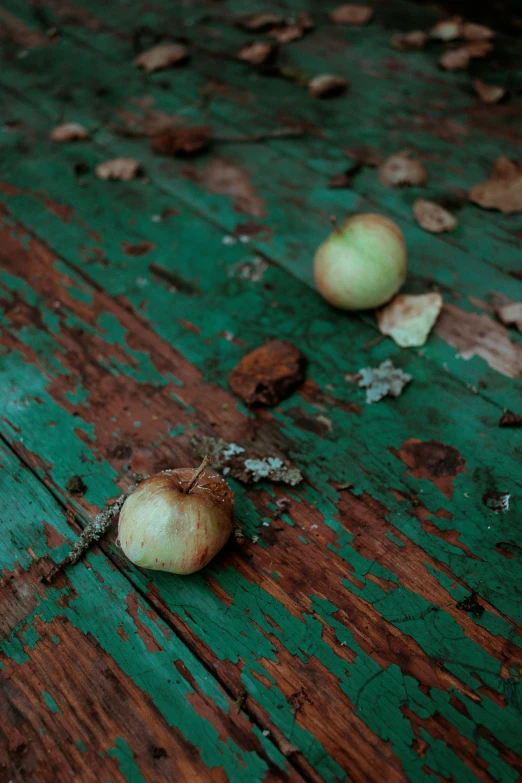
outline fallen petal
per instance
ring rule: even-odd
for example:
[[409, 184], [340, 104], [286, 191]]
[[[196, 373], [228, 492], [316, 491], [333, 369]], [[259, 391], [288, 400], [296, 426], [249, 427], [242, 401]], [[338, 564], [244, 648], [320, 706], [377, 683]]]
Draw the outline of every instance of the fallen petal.
[[51, 132], [50, 137], [52, 141], [63, 143], [89, 139], [89, 132], [80, 124], [73, 122], [62, 124], [54, 128]]
[[356, 25], [362, 25], [367, 23], [372, 17], [374, 12], [372, 8], [366, 5], [346, 4], [338, 7], [331, 12], [330, 18], [335, 24]]
[[382, 164], [379, 169], [379, 180], [388, 187], [396, 187], [408, 185], [421, 185], [425, 184], [428, 178], [428, 173], [424, 166], [420, 161], [411, 158], [412, 151], [407, 149], [388, 157]]
[[440, 233], [453, 230], [457, 227], [457, 220], [451, 213], [436, 203], [422, 199], [417, 199], [413, 206], [413, 213], [418, 224], [425, 230], [432, 233]]
[[134, 179], [137, 175], [140, 165], [139, 161], [129, 158], [117, 158], [105, 162], [98, 165], [95, 170], [97, 178], [104, 180], [117, 180], [126, 181]]
[[345, 78], [329, 74], [323, 74], [315, 77], [308, 83], [309, 92], [315, 97], [321, 98], [332, 97], [342, 94], [347, 91], [348, 82]]
[[377, 324], [382, 334], [389, 336], [401, 347], [418, 347], [424, 345], [436, 321], [442, 307], [442, 298], [438, 292], [420, 295], [398, 295], [388, 304], [377, 312]]
[[469, 197], [472, 202], [486, 209], [495, 209], [507, 214], [522, 212], [522, 167], [505, 156], [500, 156], [496, 161], [489, 179], [485, 182], [474, 186], [470, 189]]
[[506, 88], [496, 85], [488, 85], [478, 79], [475, 79], [472, 84], [475, 91], [483, 102], [487, 104], [495, 104], [502, 100], [502, 99], [506, 94]]
[[164, 69], [181, 64], [187, 60], [189, 56], [189, 50], [184, 45], [176, 43], [167, 43], [158, 45], [140, 54], [134, 61], [134, 65], [141, 67], [148, 73]]

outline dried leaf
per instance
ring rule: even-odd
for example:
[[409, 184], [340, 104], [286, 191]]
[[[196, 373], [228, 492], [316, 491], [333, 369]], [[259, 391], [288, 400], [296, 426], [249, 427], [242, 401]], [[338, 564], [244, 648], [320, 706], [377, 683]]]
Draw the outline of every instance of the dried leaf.
[[522, 417], [509, 411], [505, 410], [499, 422], [499, 426], [503, 428], [513, 428], [522, 427]]
[[466, 44], [466, 48], [470, 55], [470, 57], [474, 59], [479, 58], [484, 58], [492, 52], [494, 47], [492, 43], [488, 41], [478, 41]]
[[488, 41], [494, 37], [495, 35], [494, 31], [483, 25], [471, 23], [464, 23], [462, 30], [462, 35], [464, 39], [471, 42], [484, 41]]
[[522, 302], [511, 302], [497, 307], [495, 311], [497, 316], [504, 325], [516, 327], [518, 331], [522, 332]]
[[253, 41], [245, 44], [240, 48], [237, 55], [239, 60], [255, 65], [259, 65], [272, 61], [277, 51], [277, 47], [273, 44], [261, 41]]
[[260, 13], [243, 17], [238, 20], [238, 24], [244, 29], [254, 32], [260, 32], [281, 24], [283, 21], [283, 17], [274, 13]]
[[271, 37], [275, 38], [278, 43], [285, 44], [303, 37], [305, 30], [299, 24], [285, 24], [284, 26], [273, 28], [269, 34]]
[[425, 230], [431, 233], [440, 233], [454, 230], [457, 226], [457, 220], [452, 214], [441, 206], [433, 202], [422, 199], [417, 199], [413, 206], [413, 213], [418, 224]]
[[384, 161], [379, 169], [379, 180], [385, 185], [391, 187], [398, 187], [408, 185], [420, 186], [425, 184], [428, 178], [428, 174], [423, 164], [419, 161], [411, 158], [412, 150], [406, 149], [391, 156]]
[[502, 87], [503, 86], [488, 85], [478, 79], [475, 79], [472, 84], [475, 91], [483, 102], [487, 104], [495, 104], [502, 100], [502, 99], [506, 94], [506, 88]]
[[428, 34], [423, 31], [415, 30], [410, 32], [393, 36], [391, 40], [391, 45], [396, 49], [403, 51], [408, 51], [423, 50], [427, 43], [429, 37]]
[[500, 156], [496, 161], [489, 179], [484, 183], [478, 184], [472, 187], [469, 193], [469, 197], [472, 202], [486, 209], [495, 209], [507, 214], [522, 212], [522, 167], [504, 156]]
[[98, 165], [95, 170], [97, 178], [104, 180], [119, 180], [126, 181], [134, 179], [136, 177], [141, 164], [136, 160], [129, 158], [116, 158], [105, 162]]
[[348, 87], [348, 81], [342, 77], [329, 74], [323, 74], [312, 78], [308, 84], [309, 91], [314, 97], [321, 98], [333, 97], [345, 93]]
[[170, 127], [151, 137], [150, 142], [152, 148], [157, 154], [168, 156], [186, 156], [194, 154], [200, 151], [209, 144], [211, 137], [211, 131], [207, 126], [186, 128], [178, 127]]
[[438, 292], [420, 295], [398, 295], [389, 303], [377, 312], [377, 323], [381, 333], [391, 337], [400, 347], [418, 347], [424, 345], [436, 321], [442, 307], [442, 298]]
[[160, 44], [140, 54], [134, 61], [134, 65], [141, 67], [148, 73], [150, 73], [181, 64], [187, 60], [189, 56], [189, 50], [184, 45], [177, 43], [168, 43], [164, 44]]
[[457, 49], [450, 49], [443, 53], [439, 60], [439, 65], [446, 70], [451, 72], [465, 69], [468, 67], [471, 60], [471, 56], [466, 45]]
[[335, 24], [354, 25], [363, 25], [370, 21], [374, 12], [373, 8], [365, 5], [347, 4], [338, 7], [331, 12], [330, 18]]
[[458, 16], [442, 20], [435, 25], [430, 31], [430, 36], [435, 39], [443, 41], [452, 41], [462, 37], [463, 31], [463, 21], [461, 17]]
[[280, 340], [272, 340], [243, 357], [238, 364], [230, 374], [229, 378], [231, 390], [249, 405], [258, 404], [273, 406], [278, 404], [289, 396], [304, 379], [307, 362], [305, 355], [291, 344]]
[[398, 397], [402, 392], [405, 386], [412, 380], [412, 376], [400, 369], [395, 367], [390, 360], [386, 360], [376, 368], [369, 367], [359, 370], [358, 377], [358, 386], [361, 388], [366, 388], [366, 400], [369, 405], [379, 401], [387, 396]]
[[58, 126], [53, 129], [50, 135], [52, 141], [63, 143], [66, 142], [71, 142], [88, 139], [89, 137], [89, 132], [80, 124], [73, 122], [65, 123]]

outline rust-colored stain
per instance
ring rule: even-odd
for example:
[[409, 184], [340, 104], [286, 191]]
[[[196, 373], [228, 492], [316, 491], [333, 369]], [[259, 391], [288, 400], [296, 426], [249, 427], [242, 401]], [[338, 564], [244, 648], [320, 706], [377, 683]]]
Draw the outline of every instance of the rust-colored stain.
[[47, 545], [50, 549], [55, 549], [61, 546], [66, 543], [66, 540], [56, 528], [49, 524], [44, 520], [42, 520], [42, 524], [44, 529], [44, 533], [46, 537], [46, 541]]
[[253, 217], [258, 218], [265, 216], [266, 212], [264, 200], [258, 195], [250, 180], [250, 174], [245, 168], [223, 158], [216, 158], [200, 169], [193, 166], [186, 166], [181, 173], [188, 179], [192, 180], [210, 193], [222, 194], [230, 197], [234, 208], [237, 212], [249, 214]]
[[400, 450], [391, 449], [392, 453], [404, 462], [410, 469], [411, 474], [416, 478], [430, 480], [447, 497], [451, 499], [454, 491], [453, 482], [457, 475], [465, 470], [465, 461], [455, 448], [434, 440], [426, 441], [410, 438], [404, 442]]
[[121, 243], [123, 251], [126, 255], [136, 257], [140, 257], [146, 254], [156, 246], [153, 243], [145, 241], [135, 244], [124, 241]]

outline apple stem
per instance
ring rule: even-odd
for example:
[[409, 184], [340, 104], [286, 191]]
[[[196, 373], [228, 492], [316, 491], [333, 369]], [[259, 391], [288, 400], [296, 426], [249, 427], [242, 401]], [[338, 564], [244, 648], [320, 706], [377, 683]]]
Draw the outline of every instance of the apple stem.
[[203, 472], [210, 461], [209, 455], [205, 455], [198, 469], [197, 469], [185, 491], [186, 494], [189, 494], [195, 485], [198, 479]]

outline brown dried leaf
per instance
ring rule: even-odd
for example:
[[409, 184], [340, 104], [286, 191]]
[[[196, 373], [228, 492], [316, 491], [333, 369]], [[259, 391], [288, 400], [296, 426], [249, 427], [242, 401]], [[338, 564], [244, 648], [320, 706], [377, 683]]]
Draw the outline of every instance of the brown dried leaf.
[[466, 44], [466, 47], [469, 53], [471, 58], [484, 58], [492, 52], [494, 47], [492, 43], [488, 41], [477, 41]]
[[261, 41], [252, 41], [244, 44], [239, 50], [237, 55], [239, 60], [255, 65], [261, 65], [270, 61], [273, 60], [278, 48], [273, 44]]
[[307, 360], [303, 353], [291, 344], [280, 340], [272, 340], [243, 357], [238, 364], [230, 374], [229, 378], [231, 390], [249, 405], [258, 404], [273, 406], [278, 404], [289, 396], [304, 379], [307, 364]]
[[436, 203], [422, 199], [417, 199], [413, 206], [413, 213], [418, 224], [425, 230], [431, 233], [440, 233], [454, 230], [457, 226], [457, 220], [451, 213]]
[[136, 177], [141, 164], [136, 160], [129, 158], [116, 158], [100, 164], [95, 169], [96, 175], [99, 179], [106, 180], [114, 180], [129, 181]]
[[522, 417], [509, 411], [505, 410], [499, 422], [499, 426], [503, 428], [507, 428], [522, 427]]
[[505, 156], [500, 156], [496, 161], [490, 177], [486, 182], [473, 186], [469, 193], [469, 197], [472, 202], [486, 209], [495, 209], [507, 214], [522, 212], [522, 167]]
[[260, 13], [243, 17], [238, 20], [238, 24], [244, 29], [254, 32], [260, 32], [281, 24], [283, 21], [283, 17], [274, 13], [266, 12], [268, 13]]
[[478, 79], [475, 79], [472, 84], [475, 91], [482, 101], [487, 104], [495, 104], [502, 100], [502, 99], [506, 94], [506, 88], [494, 85], [488, 85]]
[[157, 154], [168, 156], [185, 156], [194, 154], [200, 151], [208, 145], [211, 139], [211, 132], [208, 127], [202, 126], [200, 127], [179, 128], [173, 127], [167, 128], [161, 132], [151, 137], [150, 142], [152, 148]]
[[394, 35], [391, 40], [392, 47], [401, 51], [408, 51], [423, 50], [425, 47], [429, 38], [428, 34], [420, 30], [415, 30], [407, 33]]
[[88, 139], [89, 137], [89, 133], [80, 123], [70, 122], [59, 125], [52, 130], [50, 136], [51, 140], [60, 143], [71, 142]]
[[446, 70], [451, 72], [465, 69], [468, 67], [471, 60], [471, 55], [466, 46], [448, 50], [442, 54], [439, 60], [439, 65]]
[[363, 25], [370, 21], [374, 12], [373, 8], [365, 5], [347, 4], [338, 7], [331, 12], [330, 18], [335, 24], [354, 25]]
[[496, 314], [502, 323], [508, 326], [514, 325], [518, 331], [522, 332], [522, 302], [510, 302], [496, 308]]
[[483, 25], [471, 23], [464, 23], [462, 30], [462, 34], [465, 40], [473, 42], [482, 41], [487, 41], [493, 38], [495, 35], [494, 31]]
[[463, 21], [461, 17], [458, 16], [439, 21], [430, 31], [430, 36], [435, 39], [443, 41], [452, 41], [462, 37], [463, 31]]
[[308, 84], [309, 91], [314, 97], [321, 98], [333, 97], [345, 93], [348, 87], [348, 81], [342, 77], [330, 74], [323, 74], [312, 78]]
[[150, 73], [181, 64], [187, 60], [189, 56], [189, 50], [184, 45], [177, 43], [168, 43], [164, 44], [160, 44], [140, 54], [134, 61], [134, 65], [141, 67], [148, 73]]
[[377, 312], [377, 324], [382, 334], [389, 336], [401, 347], [418, 347], [425, 344], [429, 334], [435, 323], [442, 307], [442, 298], [438, 292], [420, 295], [398, 295], [388, 304]]
[[412, 150], [406, 149], [393, 155], [386, 159], [379, 169], [379, 180], [385, 185], [391, 187], [398, 187], [408, 185], [420, 186], [425, 184], [428, 178], [428, 174], [423, 164], [419, 161], [411, 158]]
[[300, 26], [296, 24], [287, 24], [281, 27], [277, 27], [272, 29], [269, 34], [271, 37], [275, 38], [278, 43], [283, 44], [300, 39], [304, 34], [304, 29]]

